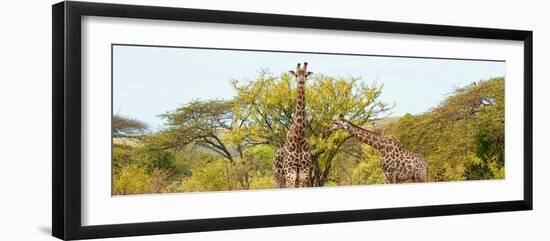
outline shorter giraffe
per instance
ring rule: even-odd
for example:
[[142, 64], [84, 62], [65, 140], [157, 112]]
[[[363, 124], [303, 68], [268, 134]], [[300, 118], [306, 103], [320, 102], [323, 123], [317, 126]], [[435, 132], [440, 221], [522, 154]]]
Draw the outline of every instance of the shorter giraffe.
[[381, 154], [380, 164], [386, 179], [386, 183], [396, 183], [411, 180], [414, 182], [427, 182], [427, 163], [425, 159], [422, 155], [404, 149], [396, 138], [385, 136], [380, 134], [360, 127], [352, 123], [340, 116], [340, 119], [336, 120], [326, 131], [330, 133], [338, 129], [344, 129], [352, 136], [358, 139], [368, 145], [378, 150]]

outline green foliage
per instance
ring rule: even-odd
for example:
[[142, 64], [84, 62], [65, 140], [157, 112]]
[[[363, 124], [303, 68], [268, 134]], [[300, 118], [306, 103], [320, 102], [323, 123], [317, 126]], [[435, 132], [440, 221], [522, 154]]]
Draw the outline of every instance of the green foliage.
[[132, 147], [128, 146], [120, 145], [114, 145], [113, 149], [112, 158], [112, 165], [115, 172], [128, 165], [134, 161], [134, 156], [136, 156], [135, 152]]
[[228, 163], [223, 160], [216, 160], [194, 170], [192, 176], [185, 178], [181, 183], [181, 191], [186, 192], [215, 191], [230, 190], [230, 184], [228, 181]]
[[[271, 169], [276, 150], [283, 144], [294, 115], [295, 101], [296, 90], [295, 79], [286, 73], [279, 76], [263, 73], [258, 78], [247, 81], [231, 81], [236, 93], [231, 100], [195, 100], [173, 111], [161, 115], [167, 120], [167, 127], [156, 133], [143, 134], [146, 129], [135, 120], [119, 117], [113, 122], [115, 138], [113, 149], [113, 195], [167, 192], [192, 192], [261, 189], [275, 188]], [[327, 137], [325, 130], [340, 113], [356, 124], [371, 129], [375, 126], [381, 127], [384, 134], [397, 137], [404, 147], [427, 157], [429, 181], [448, 181], [504, 178], [504, 78], [497, 78], [480, 82], [455, 90], [439, 105], [423, 114], [389, 118], [384, 115], [393, 107], [380, 101], [382, 86], [364, 84], [357, 77], [337, 78], [315, 74], [306, 84], [306, 102], [308, 143], [311, 149], [314, 167], [312, 177], [314, 186], [332, 186], [378, 184], [385, 183], [384, 175], [380, 167], [380, 152], [352, 138], [344, 131], [338, 131]]]
[[180, 151], [174, 153], [175, 157], [174, 166], [175, 164], [175, 169], [174, 173], [176, 178], [187, 177], [192, 175], [192, 170], [199, 167], [218, 159], [219, 158], [215, 155], [207, 152], [197, 151], [191, 148], [187, 147]]
[[170, 152], [166, 151], [157, 151], [155, 152], [148, 152], [146, 155], [148, 170], [151, 171], [155, 169], [159, 169], [168, 171], [172, 171], [176, 168], [175, 163], [175, 159], [174, 155]]
[[[186, 163], [191, 160], [195, 160], [195, 165], [190, 165], [191, 174], [183, 176], [180, 180], [175, 181], [166, 187], [163, 192], [195, 192], [208, 191], [239, 190], [273, 188], [274, 184], [273, 178], [271, 174], [271, 164], [274, 154], [274, 149], [264, 144], [247, 149], [244, 153], [244, 159], [238, 159], [231, 161], [225, 159], [213, 158], [212, 154], [207, 154], [196, 152], [188, 152], [185, 156], [192, 155], [196, 156], [182, 162]], [[208, 157], [206, 159], [198, 160], [198, 156]]]
[[380, 154], [374, 149], [361, 143], [354, 139], [349, 139], [346, 144], [356, 147], [355, 149], [346, 148], [345, 151], [339, 154], [335, 158], [336, 165], [328, 180], [331, 180], [338, 185], [355, 185], [376, 184], [385, 183], [385, 178], [383, 172], [380, 167]]
[[274, 179], [272, 175], [265, 175], [267, 176], [254, 177], [251, 183], [250, 189], [270, 189], [276, 187]]
[[233, 154], [228, 144], [223, 140], [226, 133], [232, 130], [233, 112], [233, 102], [215, 100], [203, 101], [195, 100], [179, 108], [175, 111], [166, 113], [161, 116], [167, 120], [168, 128], [157, 134], [149, 137], [147, 141], [149, 148], [156, 150], [161, 149], [181, 149], [191, 144], [195, 147], [209, 150], [216, 153], [229, 160], [233, 160]]
[[167, 174], [160, 170], [147, 171], [146, 167], [134, 164], [123, 167], [113, 176], [113, 190], [112, 188], [113, 195], [143, 194], [144, 193], [155, 193], [160, 192], [161, 188], [166, 184], [166, 180]]
[[114, 137], [126, 137], [131, 136], [142, 135], [147, 129], [147, 125], [142, 122], [135, 119], [129, 118], [114, 114], [112, 118], [112, 132]]
[[266, 145], [259, 145], [247, 149], [244, 153], [244, 157], [245, 161], [256, 167], [256, 168], [260, 173], [262, 175], [270, 175], [272, 167], [272, 162], [275, 155], [275, 150], [272, 146]]
[[478, 158], [475, 160], [467, 163], [466, 174], [467, 179], [479, 179], [504, 178], [504, 133], [501, 128], [497, 127], [498, 123], [492, 122], [482, 122], [478, 128], [478, 132], [475, 137], [475, 153]]
[[114, 175], [113, 180], [113, 194], [120, 194], [124, 195], [129, 194], [134, 194], [147, 193], [151, 190], [149, 186], [152, 179], [148, 173], [145, 168], [140, 167], [137, 165], [129, 165], [124, 167]]
[[365, 162], [358, 166], [357, 171], [357, 176], [362, 179], [367, 179], [360, 184], [385, 184], [385, 177], [383, 172], [380, 166], [380, 157], [379, 153], [372, 148], [367, 146], [364, 146], [366, 155]]
[[[343, 151], [342, 146], [349, 137], [345, 132], [327, 137], [325, 131], [335, 117], [341, 114], [360, 125], [372, 124], [392, 107], [378, 100], [382, 90], [382, 86], [368, 85], [360, 82], [358, 78], [338, 78], [316, 75], [306, 83], [306, 102], [315, 104], [306, 104], [308, 143], [310, 147], [314, 164], [312, 178], [314, 186], [323, 186], [328, 179], [333, 164], [333, 160], [336, 155]], [[284, 73], [280, 77], [269, 74], [261, 74], [257, 79], [246, 82], [242, 82], [235, 80], [231, 83], [237, 92], [234, 101], [236, 105], [235, 115], [242, 120], [239, 131], [242, 141], [246, 143], [267, 143], [277, 148], [284, 143], [287, 131], [290, 127], [295, 109], [295, 98], [288, 98], [296, 95], [296, 86], [291, 75]]]
[[397, 136], [403, 145], [411, 150], [423, 154], [428, 160], [429, 172], [429, 180], [436, 181], [501, 178], [504, 176], [503, 170], [504, 162], [504, 78], [496, 78], [486, 81], [482, 81], [463, 88], [458, 88], [438, 106], [424, 114], [416, 116], [408, 114], [399, 119], [399, 121], [388, 128], [390, 132]]

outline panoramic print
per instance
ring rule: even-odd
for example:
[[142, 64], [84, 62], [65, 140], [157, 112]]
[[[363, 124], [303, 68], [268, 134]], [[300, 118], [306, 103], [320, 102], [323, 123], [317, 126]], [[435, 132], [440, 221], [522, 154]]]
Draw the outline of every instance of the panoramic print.
[[417, 183], [503, 179], [505, 166], [504, 114], [505, 62], [496, 60], [478, 60], [292, 52], [125, 45], [112, 45], [112, 195], [228, 191], [287, 188], [306, 188], [359, 185]]

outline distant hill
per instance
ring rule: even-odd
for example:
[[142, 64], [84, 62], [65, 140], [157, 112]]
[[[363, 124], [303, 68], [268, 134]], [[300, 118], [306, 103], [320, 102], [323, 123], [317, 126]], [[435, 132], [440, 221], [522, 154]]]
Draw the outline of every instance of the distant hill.
[[122, 145], [134, 147], [141, 145], [141, 143], [138, 139], [134, 138], [124, 137], [114, 137], [113, 140], [113, 144], [116, 145]]
[[388, 117], [384, 119], [380, 120], [376, 122], [376, 127], [379, 128], [385, 129], [388, 126], [397, 122], [401, 117], [402, 116], [397, 116], [393, 117]]

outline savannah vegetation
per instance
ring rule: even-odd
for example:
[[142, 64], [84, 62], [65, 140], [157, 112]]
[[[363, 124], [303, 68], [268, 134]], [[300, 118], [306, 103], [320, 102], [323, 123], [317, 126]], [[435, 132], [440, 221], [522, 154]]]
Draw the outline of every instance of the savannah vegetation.
[[[282, 145], [292, 121], [295, 103], [296, 88], [294, 77], [285, 73], [278, 75], [263, 72], [250, 81], [234, 80], [230, 82], [235, 92], [235, 97], [228, 100], [196, 100], [182, 105], [174, 111], [159, 114], [165, 121], [164, 129], [153, 131], [138, 120], [118, 115], [113, 116], [113, 153], [112, 157], [113, 195], [157, 193], [265, 189], [275, 187], [271, 169], [276, 150]], [[348, 77], [342, 78], [320, 75], [315, 75], [307, 81], [306, 98], [308, 125], [307, 133], [314, 166], [311, 176], [312, 186], [332, 186], [382, 184], [385, 180], [379, 164], [379, 152], [351, 137], [343, 129], [329, 135], [324, 131], [336, 117], [342, 114], [357, 125], [398, 138], [404, 147], [425, 156], [428, 161], [428, 181], [452, 181], [494, 179], [504, 178], [504, 78], [497, 78], [474, 82], [470, 85], [457, 88], [447, 95], [441, 103], [424, 113], [415, 115], [409, 114], [399, 117], [388, 117], [394, 105], [380, 101], [383, 85], [367, 84], [358, 78]]]

